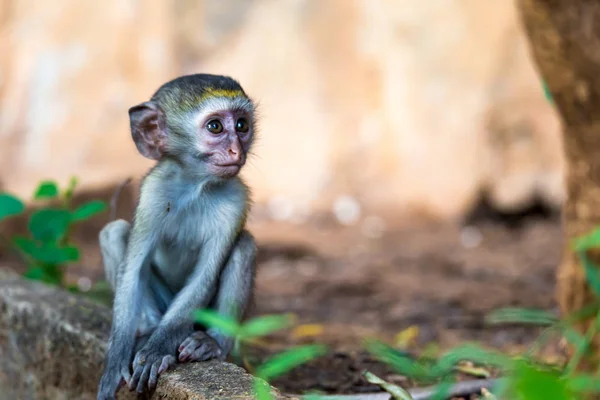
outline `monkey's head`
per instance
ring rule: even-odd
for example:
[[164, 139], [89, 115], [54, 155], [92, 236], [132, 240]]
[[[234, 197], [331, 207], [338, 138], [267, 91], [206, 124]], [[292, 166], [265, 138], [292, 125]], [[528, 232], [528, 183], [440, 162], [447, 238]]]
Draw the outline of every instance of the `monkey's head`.
[[255, 121], [255, 107], [253, 101], [247, 96], [238, 82], [229, 77], [205, 74], [196, 74], [177, 78], [161, 86], [149, 101], [137, 105], [129, 109], [131, 133], [138, 150], [145, 157], [156, 160], [166, 157], [176, 158], [187, 165], [197, 168], [198, 172], [205, 173], [221, 178], [230, 178], [237, 175], [246, 161], [246, 157], [254, 139]]

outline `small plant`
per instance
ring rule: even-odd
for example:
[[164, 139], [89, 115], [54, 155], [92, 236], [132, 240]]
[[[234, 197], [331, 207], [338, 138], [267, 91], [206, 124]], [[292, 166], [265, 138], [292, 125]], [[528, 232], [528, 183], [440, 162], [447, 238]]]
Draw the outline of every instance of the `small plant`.
[[[476, 364], [499, 369], [504, 377], [498, 380], [492, 392], [482, 390], [484, 398], [520, 400], [572, 400], [600, 395], [600, 366], [591, 374], [578, 373], [577, 368], [580, 362], [585, 361], [590, 365], [599, 365], [589, 350], [593, 342], [597, 341], [597, 335], [600, 330], [600, 268], [588, 257], [587, 250], [600, 248], [600, 228], [574, 241], [573, 246], [585, 270], [587, 282], [597, 299], [582, 309], [562, 319], [547, 311], [531, 309], [508, 308], [492, 312], [486, 319], [488, 324], [526, 324], [546, 327], [544, 331], [525, 354], [519, 357], [512, 357], [474, 345], [465, 345], [454, 348], [436, 360], [413, 359], [396, 349], [377, 341], [367, 341], [366, 348], [379, 359], [389, 365], [400, 373], [417, 381], [424, 382], [441, 381], [432, 399], [445, 399], [451, 388], [457, 371], [455, 367], [459, 362], [467, 360]], [[565, 338], [575, 350], [567, 364], [563, 366], [549, 365], [537, 359], [536, 354], [542, 343], [549, 339], [553, 333]], [[592, 319], [585, 335], [578, 333], [574, 327], [577, 323]]]
[[[73, 226], [78, 223], [84, 221], [101, 212], [107, 208], [105, 202], [94, 200], [82, 205], [76, 209], [72, 209], [72, 198], [77, 182], [76, 178], [72, 178], [66, 189], [61, 193], [55, 182], [49, 181], [40, 182], [32, 198], [37, 202], [50, 201], [58, 202], [57, 205], [41, 207], [31, 214], [27, 225], [28, 231], [28, 236], [16, 235], [9, 239], [3, 238], [4, 243], [19, 254], [27, 265], [27, 269], [23, 276], [30, 279], [42, 281], [51, 284], [64, 286], [64, 269], [67, 264], [78, 261], [80, 257], [80, 250], [70, 242], [70, 233]], [[8, 193], [0, 193], [0, 222], [4, 219], [22, 214], [25, 209], [24, 202]]]
[[[289, 315], [272, 315], [253, 318], [242, 324], [232, 318], [223, 316], [212, 310], [206, 309], [195, 312], [195, 320], [208, 327], [219, 329], [223, 334], [236, 339], [236, 344], [232, 352], [233, 357], [245, 361], [244, 352], [244, 347], [260, 338], [282, 329], [290, 327], [294, 319]], [[259, 366], [249, 368], [255, 377], [254, 385], [255, 395], [258, 400], [269, 400], [273, 398], [269, 382], [298, 366], [324, 354], [328, 349], [323, 345], [306, 345], [296, 347], [273, 356]], [[313, 395], [311, 399], [318, 398]]]
[[[469, 344], [460, 346], [442, 355], [439, 359], [423, 358], [416, 359], [394, 348], [376, 340], [366, 340], [365, 345], [366, 349], [378, 359], [391, 367], [399, 373], [423, 384], [439, 383], [431, 395], [431, 399], [443, 400], [447, 398], [451, 391], [456, 375], [461, 371], [460, 362], [468, 360], [480, 365], [495, 366], [506, 366], [510, 358], [500, 354], [485, 350], [478, 346]], [[381, 387], [387, 390], [386, 386]]]

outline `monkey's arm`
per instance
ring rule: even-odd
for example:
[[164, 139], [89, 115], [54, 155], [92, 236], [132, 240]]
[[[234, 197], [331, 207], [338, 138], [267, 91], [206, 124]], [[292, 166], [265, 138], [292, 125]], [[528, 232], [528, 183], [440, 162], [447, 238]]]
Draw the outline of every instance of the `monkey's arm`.
[[215, 294], [221, 267], [229, 254], [232, 244], [227, 238], [233, 237], [233, 233], [228, 235], [215, 235], [204, 244], [206, 251], [202, 251], [197, 264], [186, 285], [177, 295], [143, 348], [136, 353], [133, 363], [133, 374], [129, 384], [130, 389], [137, 387], [137, 391], [142, 391], [148, 386], [151, 390], [156, 384], [158, 376], [169, 366], [163, 361], [165, 357], [174, 357], [180, 344], [193, 332], [194, 324], [192, 318], [193, 310], [206, 307]]
[[[248, 231], [243, 230], [239, 236], [226, 264], [224, 269], [221, 273], [219, 283], [219, 290], [216, 296], [216, 307], [218, 312], [222, 315], [232, 317], [237, 321], [242, 320], [250, 303], [254, 287], [254, 279], [255, 275], [257, 247], [253, 236]], [[226, 358], [233, 346], [234, 342], [234, 338], [224, 335], [218, 328], [210, 328], [207, 333], [216, 340], [223, 351], [222, 358]]]
[[[245, 315], [248, 306], [251, 300], [254, 284], [255, 266], [257, 249], [253, 236], [244, 229], [240, 234], [219, 277], [218, 290], [213, 300], [211, 300], [219, 314], [241, 321]], [[208, 329], [206, 333], [201, 331], [196, 331], [182, 343], [179, 349], [179, 361], [202, 361], [211, 358], [225, 359], [233, 348], [234, 339], [214, 327]], [[210, 346], [211, 339], [216, 341], [218, 345], [216, 349]]]
[[113, 310], [113, 319], [106, 362], [98, 391], [98, 399], [113, 399], [123, 380], [130, 381], [130, 366], [135, 344], [135, 335], [138, 324], [141, 308], [143, 287], [147, 283], [148, 275], [144, 268], [148, 265], [147, 261], [151, 250], [155, 243], [155, 236], [145, 231], [143, 222], [134, 224], [130, 238], [125, 261], [124, 275], [116, 289]]

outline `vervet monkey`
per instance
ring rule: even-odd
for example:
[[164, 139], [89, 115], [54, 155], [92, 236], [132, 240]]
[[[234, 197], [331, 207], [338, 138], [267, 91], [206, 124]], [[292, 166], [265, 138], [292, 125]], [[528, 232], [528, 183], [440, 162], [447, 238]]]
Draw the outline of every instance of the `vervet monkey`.
[[142, 156], [158, 161], [142, 181], [139, 200], [132, 223], [122, 220], [112, 221], [101, 230], [99, 240], [107, 278], [115, 292], [113, 319], [106, 363], [98, 390], [98, 399], [113, 399], [124, 380], [130, 389], [142, 393], [154, 390], [158, 376], [176, 362], [199, 361], [215, 358], [224, 359], [232, 348], [233, 340], [215, 329], [199, 330], [192, 318], [194, 310], [210, 307], [225, 315], [241, 320], [250, 300], [254, 285], [256, 246], [253, 237], [245, 228], [250, 201], [249, 189], [238, 175], [245, 162], [255, 136], [256, 122], [255, 104], [234, 79], [218, 75], [196, 74], [177, 78], [163, 85], [149, 100], [129, 109], [131, 135]]

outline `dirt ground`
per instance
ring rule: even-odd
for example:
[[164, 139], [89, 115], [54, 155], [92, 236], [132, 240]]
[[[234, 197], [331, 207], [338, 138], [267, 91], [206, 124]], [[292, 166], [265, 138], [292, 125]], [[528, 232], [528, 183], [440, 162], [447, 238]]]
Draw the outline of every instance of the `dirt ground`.
[[[389, 380], [402, 382], [402, 378], [370, 357], [361, 347], [362, 339], [373, 336], [394, 344], [395, 335], [409, 328], [416, 333], [412, 350], [417, 351], [432, 343], [443, 349], [468, 341], [476, 341], [492, 347], [510, 351], [521, 350], [535, 339], [538, 329], [519, 327], [490, 328], [484, 325], [484, 314], [501, 307], [514, 306], [554, 309], [555, 270], [561, 254], [562, 243], [560, 220], [555, 216], [534, 216], [512, 219], [473, 218], [469, 223], [410, 222], [392, 223], [387, 219], [369, 219], [351, 227], [341, 226], [333, 218], [323, 217], [296, 224], [273, 221], [257, 212], [248, 225], [258, 240], [260, 249], [256, 296], [252, 314], [293, 313], [301, 327], [276, 334], [267, 341], [266, 348], [254, 348], [255, 361], [296, 344], [327, 343], [332, 349], [328, 355], [295, 370], [274, 382], [282, 391], [298, 393], [308, 390], [318, 390], [330, 393], [351, 393], [380, 390], [361, 378], [361, 371], [367, 369]], [[93, 281], [103, 278], [96, 240], [98, 229], [104, 221], [98, 220], [76, 232], [76, 239], [84, 247], [82, 263], [70, 267], [70, 279], [88, 278]], [[131, 210], [121, 207], [120, 216], [127, 217]]]
[[421, 224], [393, 228], [377, 239], [366, 238], [358, 228], [312, 228], [265, 224], [254, 229], [263, 244], [257, 287], [256, 310], [258, 314], [293, 312], [302, 324], [322, 324], [322, 331], [311, 338], [291, 334], [277, 336], [283, 347], [293, 344], [316, 342], [330, 344], [336, 351], [318, 361], [303, 367], [276, 382], [283, 389], [297, 393], [309, 389], [319, 389], [327, 392], [346, 393], [378, 390], [361, 377], [362, 370], [367, 369], [393, 380], [398, 378], [394, 373], [381, 366], [361, 350], [361, 338], [377, 337], [391, 344], [398, 333], [412, 327], [419, 328], [413, 351], [423, 349], [427, 344], [435, 343], [443, 350], [460, 343], [474, 341], [506, 351], [522, 351], [539, 333], [538, 329], [519, 327], [490, 327], [484, 325], [484, 316], [494, 309], [511, 306], [554, 309], [555, 269], [561, 254], [561, 229], [559, 219], [529, 219], [516, 227], [486, 222], [461, 227], [457, 224]]

